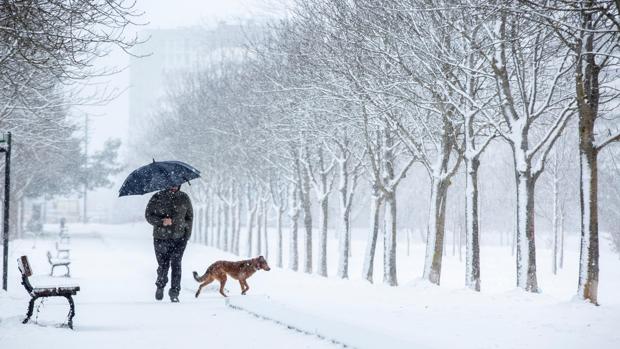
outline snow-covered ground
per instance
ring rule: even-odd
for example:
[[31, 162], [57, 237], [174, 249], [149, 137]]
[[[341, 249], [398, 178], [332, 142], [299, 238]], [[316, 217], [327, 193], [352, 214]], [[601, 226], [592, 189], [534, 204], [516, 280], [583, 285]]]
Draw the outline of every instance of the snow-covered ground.
[[[160, 303], [154, 299], [154, 277], [156, 264], [148, 226], [112, 226], [70, 227], [72, 234], [72, 279], [37, 277], [36, 282], [40, 284], [59, 282], [78, 283], [82, 289], [75, 298], [76, 304], [75, 331], [58, 327], [66, 318], [68, 307], [65, 299], [50, 299], [45, 302], [35, 323], [36, 311], [29, 325], [21, 325], [29, 297], [21, 285], [16, 263], [17, 257], [22, 254], [29, 255], [34, 274], [47, 274], [50, 268], [44, 253], [53, 247], [53, 240], [38, 240], [34, 249], [32, 240], [18, 240], [11, 243], [9, 293], [0, 292], [0, 349], [50, 348], [179, 348], [202, 347], [233, 348], [322, 348], [335, 347], [332, 343], [313, 336], [305, 335], [226, 306], [222, 297], [214, 292], [204, 291], [199, 299], [193, 298], [196, 282], [191, 278], [190, 261], [211, 259], [206, 248], [199, 246], [189, 246], [185, 266], [181, 303], [173, 304], [166, 298]], [[255, 294], [264, 293], [257, 288]]]
[[[180, 305], [153, 300], [155, 265], [149, 229], [145, 224], [72, 226], [72, 281], [83, 287], [76, 299], [75, 331], [57, 327], [65, 318], [67, 307], [63, 300], [46, 301], [35, 323], [21, 325], [28, 298], [19, 281], [15, 260], [22, 253], [29, 255], [36, 275], [50, 272], [44, 253], [52, 248], [53, 240], [38, 240], [33, 250], [33, 240], [18, 240], [11, 244], [9, 293], [0, 293], [0, 348], [42, 348], [59, 342], [68, 348], [114, 347], [149, 348], [169, 348], [184, 345], [257, 348], [336, 347], [341, 344], [363, 348], [584, 348], [620, 348], [620, 258], [608, 250], [606, 241], [602, 243], [601, 259], [600, 308], [573, 299], [577, 282], [578, 240], [568, 238], [565, 266], [556, 277], [551, 274], [549, 251], [541, 238], [538, 247], [538, 275], [543, 294], [528, 294], [514, 289], [514, 260], [508, 246], [486, 245], [481, 248], [483, 292], [477, 293], [464, 289], [464, 266], [447, 245], [441, 287], [430, 285], [417, 279], [421, 275], [424, 251], [421, 243], [414, 244], [408, 257], [403, 243], [398, 250], [399, 287], [381, 286], [381, 254], [376, 257], [375, 286], [359, 279], [364, 241], [353, 240], [351, 280], [319, 277], [275, 268], [275, 242], [270, 244], [270, 272], [260, 271], [248, 281], [251, 288], [248, 296], [241, 296], [238, 283], [233, 281], [226, 284], [230, 295], [228, 302], [212, 288], [205, 290], [197, 300], [193, 297], [197, 284], [190, 275], [194, 269], [200, 273], [214, 260], [237, 258], [218, 250], [195, 244], [188, 246], [184, 260], [183, 290]], [[335, 275], [337, 242], [332, 239], [330, 243], [329, 275]]]

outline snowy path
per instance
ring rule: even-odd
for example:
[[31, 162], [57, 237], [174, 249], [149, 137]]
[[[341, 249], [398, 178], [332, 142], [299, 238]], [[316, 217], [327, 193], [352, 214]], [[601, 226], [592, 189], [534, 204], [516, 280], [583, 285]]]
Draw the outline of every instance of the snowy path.
[[[64, 299], [46, 301], [35, 324], [23, 325], [19, 322], [23, 317], [27, 303], [27, 295], [19, 283], [15, 263], [10, 263], [10, 275], [9, 294], [0, 295], [0, 347], [4, 349], [17, 348], [42, 348], [54, 343], [63, 343], [64, 348], [168, 348], [186, 346], [237, 348], [319, 348], [336, 347], [331, 343], [315, 337], [298, 333], [284, 327], [226, 307], [224, 298], [209, 289], [196, 300], [193, 296], [196, 284], [191, 278], [188, 266], [184, 266], [183, 287], [180, 304], [171, 304], [166, 297], [161, 303], [154, 300], [154, 257], [148, 232], [109, 231], [98, 234], [89, 234], [73, 237], [72, 268], [73, 281], [79, 283], [82, 289], [76, 298], [75, 331], [56, 327], [66, 316], [67, 307]], [[38, 241], [36, 249], [32, 249], [29, 241], [17, 241], [12, 247], [11, 262], [22, 252], [30, 256], [35, 274], [43, 274], [49, 271], [47, 261], [43, 258], [46, 250], [51, 248], [51, 241]], [[231, 295], [238, 297], [235, 285], [230, 285]], [[39, 282], [49, 283], [50, 278], [39, 278]], [[188, 259], [195, 253], [189, 247]], [[63, 281], [62, 277], [50, 281]]]

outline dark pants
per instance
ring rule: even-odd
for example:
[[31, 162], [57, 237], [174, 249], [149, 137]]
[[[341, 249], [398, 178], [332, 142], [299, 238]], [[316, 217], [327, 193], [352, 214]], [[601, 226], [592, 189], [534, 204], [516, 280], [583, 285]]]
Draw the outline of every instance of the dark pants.
[[156, 286], [159, 288], [164, 288], [168, 281], [168, 270], [171, 266], [171, 287], [169, 293], [172, 297], [172, 295], [178, 296], [180, 289], [181, 276], [182, 272], [181, 264], [184, 251], [187, 243], [187, 239], [154, 239], [154, 246], [156, 257], [158, 264]]

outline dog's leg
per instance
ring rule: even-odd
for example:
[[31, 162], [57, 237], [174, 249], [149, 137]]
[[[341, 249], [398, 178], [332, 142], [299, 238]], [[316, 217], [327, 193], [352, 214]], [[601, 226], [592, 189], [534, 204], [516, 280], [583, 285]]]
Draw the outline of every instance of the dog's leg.
[[249, 289], [249, 284], [248, 286], [247, 280], [243, 280], [244, 285], [244, 289], [242, 293], [244, 295], [246, 294]]
[[239, 280], [239, 282], [241, 290], [241, 294], [244, 295], [245, 293], [245, 288], [243, 280]]
[[206, 286], [215, 280], [210, 276], [202, 283], [201, 283], [195, 295], [196, 299], [198, 297], [201, 292], [202, 288]]
[[224, 288], [227, 280], [226, 276], [225, 276], [219, 280], [220, 282], [220, 291], [219, 289], [220, 294], [224, 296], [224, 297], [228, 297], [227, 296], [224, 292]]

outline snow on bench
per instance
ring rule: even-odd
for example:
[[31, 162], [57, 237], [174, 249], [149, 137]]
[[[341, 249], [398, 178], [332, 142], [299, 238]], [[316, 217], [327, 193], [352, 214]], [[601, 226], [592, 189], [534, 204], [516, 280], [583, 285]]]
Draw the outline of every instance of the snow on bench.
[[236, 297], [228, 297], [225, 304], [231, 308], [245, 311], [260, 318], [272, 321], [303, 333], [314, 335], [326, 340], [348, 347], [361, 348], [403, 348], [412, 349], [427, 348], [425, 346], [381, 332], [377, 330], [363, 327], [302, 312], [278, 303], [265, 296], [240, 296]]

